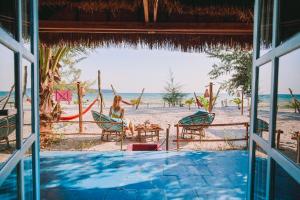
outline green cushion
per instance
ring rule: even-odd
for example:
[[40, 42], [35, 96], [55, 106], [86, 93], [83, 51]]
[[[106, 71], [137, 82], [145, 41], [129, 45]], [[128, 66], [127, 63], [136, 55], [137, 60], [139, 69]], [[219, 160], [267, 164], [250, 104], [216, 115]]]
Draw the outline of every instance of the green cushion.
[[195, 112], [197, 113], [185, 117], [180, 120], [179, 119], [179, 124], [186, 125], [209, 124], [211, 124], [213, 122], [215, 115], [214, 113], [210, 113], [202, 111]]

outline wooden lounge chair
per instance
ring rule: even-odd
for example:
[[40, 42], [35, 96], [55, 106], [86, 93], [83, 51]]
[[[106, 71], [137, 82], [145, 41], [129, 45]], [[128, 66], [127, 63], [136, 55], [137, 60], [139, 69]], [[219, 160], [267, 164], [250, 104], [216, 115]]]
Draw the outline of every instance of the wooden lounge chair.
[[121, 123], [114, 120], [108, 116], [107, 116], [96, 111], [91, 110], [94, 121], [102, 122], [97, 124], [102, 130], [102, 134], [101, 138], [103, 141], [103, 139], [106, 134], [106, 140], [108, 140], [108, 136], [114, 134], [120, 138], [120, 140], [122, 140], [125, 134], [126, 129], [125, 125]]
[[15, 131], [16, 127], [16, 115], [14, 114], [0, 119], [0, 141], [2, 140], [6, 140], [7, 146], [8, 148], [9, 146], [9, 141], [8, 136]]
[[192, 138], [192, 135], [199, 135], [201, 139], [201, 137], [205, 137], [205, 133], [204, 128], [208, 127], [213, 121], [215, 117], [215, 113], [209, 113], [205, 111], [198, 111], [198, 112], [183, 118], [177, 123], [183, 127], [181, 137], [184, 138], [185, 134], [190, 134]]

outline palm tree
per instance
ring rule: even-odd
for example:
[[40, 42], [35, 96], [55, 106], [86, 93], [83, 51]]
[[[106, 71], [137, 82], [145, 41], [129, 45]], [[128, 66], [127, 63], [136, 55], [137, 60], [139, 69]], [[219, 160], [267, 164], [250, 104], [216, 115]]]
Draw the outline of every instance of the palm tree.
[[52, 97], [54, 84], [59, 83], [60, 77], [59, 70], [61, 66], [59, 63], [62, 59], [68, 52], [71, 49], [65, 46], [57, 47], [49, 47], [42, 44], [39, 49], [39, 66], [40, 66], [39, 70], [40, 84], [40, 111], [41, 129], [47, 130], [51, 129], [51, 126], [44, 122], [50, 121], [54, 121], [58, 120], [61, 113], [60, 106], [59, 104], [53, 102]]
[[194, 98], [189, 98], [191, 99], [187, 99], [185, 102], [186, 105], [188, 105], [190, 111], [190, 109], [192, 104], [196, 103], [195, 102]]
[[234, 103], [238, 106], [238, 109], [240, 109], [240, 104], [242, 103], [240, 98], [235, 98], [231, 101]]

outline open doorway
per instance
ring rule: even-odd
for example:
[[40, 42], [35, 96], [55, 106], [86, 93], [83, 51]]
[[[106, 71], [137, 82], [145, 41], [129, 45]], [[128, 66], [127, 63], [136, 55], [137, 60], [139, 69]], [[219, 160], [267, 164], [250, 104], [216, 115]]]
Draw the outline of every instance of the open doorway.
[[[53, 107], [59, 106], [59, 121], [53, 122], [51, 135], [57, 136], [46, 140], [41, 140], [42, 150], [80, 150], [101, 151], [122, 150], [129, 149], [133, 143], [157, 144], [163, 150], [219, 150], [247, 149], [247, 133], [249, 120], [251, 65], [251, 50], [238, 48], [225, 51], [225, 47], [211, 47], [201, 52], [183, 52], [178, 50], [160, 49], [151, 49], [147, 46], [138, 45], [135, 49], [126, 47], [100, 48], [92, 49], [86, 48], [82, 51], [75, 51], [69, 48], [66, 56], [61, 58], [58, 74], [60, 78], [53, 86], [54, 95], [50, 98], [54, 101]], [[112, 116], [111, 109], [116, 95], [121, 97], [120, 104], [126, 129], [122, 141], [117, 132], [107, 131], [113, 124], [102, 124], [94, 122], [105, 120]], [[222, 68], [225, 63], [219, 58], [238, 54], [242, 55], [240, 59], [245, 59], [248, 63], [238, 66], [249, 71], [249, 75], [241, 70], [236, 72], [234, 67], [227, 72]], [[189, 123], [189, 119], [195, 120], [194, 124], [202, 117], [204, 121], [198, 123], [204, 127], [197, 127], [193, 130], [184, 130], [188, 127], [178, 127], [180, 134], [177, 139], [177, 124]], [[232, 78], [232, 74], [246, 79], [238, 88], [232, 86], [238, 82]], [[42, 130], [41, 135], [46, 137], [47, 131]], [[100, 120], [100, 111], [104, 117]], [[176, 140], [180, 140], [178, 149]], [[205, 116], [206, 113], [211, 113], [209, 117]], [[80, 109], [82, 113], [81, 119], [79, 113]], [[216, 55], [218, 51], [223, 52]], [[200, 113], [198, 118], [196, 113]], [[235, 62], [239, 59], [230, 61]]]

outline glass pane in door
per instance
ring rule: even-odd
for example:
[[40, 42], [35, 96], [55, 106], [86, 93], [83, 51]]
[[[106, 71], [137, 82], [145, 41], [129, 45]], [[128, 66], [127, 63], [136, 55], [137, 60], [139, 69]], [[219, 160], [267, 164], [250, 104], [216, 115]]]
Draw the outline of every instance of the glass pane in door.
[[257, 100], [257, 111], [256, 124], [255, 133], [259, 135], [261, 137], [266, 140], [268, 140], [269, 136], [269, 123], [270, 119], [271, 91], [271, 82], [272, 66], [270, 62], [266, 64], [259, 67], [258, 89]]
[[275, 164], [275, 173], [274, 180], [275, 184], [274, 185], [274, 199], [277, 200], [299, 200], [300, 198], [300, 184], [287, 173], [279, 164]]
[[296, 163], [300, 164], [300, 64], [300, 48], [290, 53], [279, 58], [278, 83], [277, 108], [276, 131], [276, 147], [279, 151], [292, 160]]
[[266, 153], [260, 146], [256, 145], [255, 152], [255, 162], [254, 181], [254, 199], [257, 200], [264, 200], [266, 195], [266, 185], [267, 167], [267, 157], [268, 157]]
[[299, 13], [300, 5], [300, 1], [298, 0], [281, 0], [280, 3], [280, 16], [279, 21], [280, 19], [279, 30], [279, 38], [281, 44], [289, 38], [300, 32], [300, 11]]
[[16, 149], [16, 115], [17, 111], [15, 103], [15, 85], [14, 54], [13, 52], [1, 44], [0, 45], [0, 56], [6, 59], [0, 59], [0, 119], [0, 169], [15, 151]]
[[30, 51], [31, 47], [31, 39], [30, 35], [31, 31], [30, 26], [31, 22], [30, 21], [31, 17], [30, 8], [30, 0], [23, 0], [22, 3], [22, 15], [23, 21], [22, 19], [23, 29], [22, 36], [23, 42], [25, 47]]
[[17, 184], [17, 173], [16, 166], [15, 168], [0, 187], [0, 199], [3, 200], [9, 199], [10, 200], [14, 200], [18, 199]]
[[23, 114], [24, 118], [23, 125], [23, 139], [25, 139], [29, 137], [32, 133], [32, 127], [31, 129], [32, 121], [32, 112], [31, 89], [31, 63], [25, 59], [23, 58], [22, 62], [23, 70], [22, 82], [23, 88], [22, 87], [23, 103]]
[[31, 148], [27, 150], [23, 159], [24, 163], [24, 180], [25, 196], [26, 200], [30, 200], [33, 199], [33, 165], [32, 160], [33, 162], [32, 155], [32, 146]]
[[15, 38], [17, 30], [17, 16], [16, 12], [17, 4], [17, 0], [1, 0], [0, 3], [0, 28], [1, 28], [8, 33], [11, 37]]
[[261, 11], [260, 32], [260, 56], [261, 56], [268, 52], [272, 49], [272, 32], [273, 8], [273, 0], [262, 0], [261, 3]]

